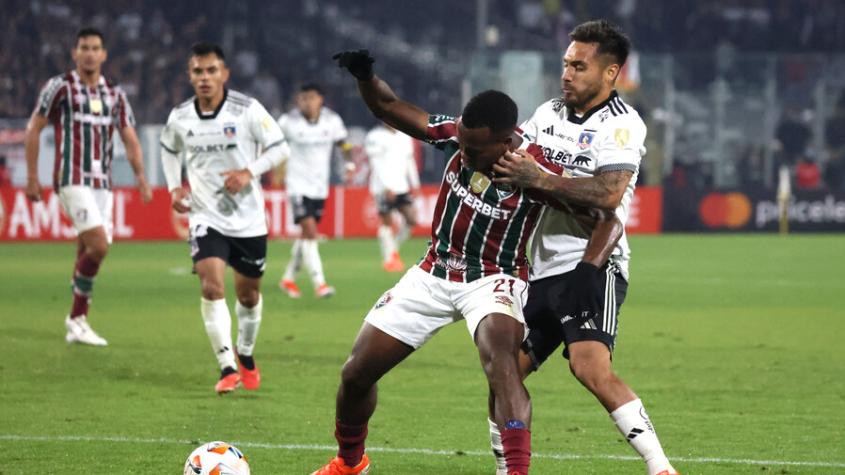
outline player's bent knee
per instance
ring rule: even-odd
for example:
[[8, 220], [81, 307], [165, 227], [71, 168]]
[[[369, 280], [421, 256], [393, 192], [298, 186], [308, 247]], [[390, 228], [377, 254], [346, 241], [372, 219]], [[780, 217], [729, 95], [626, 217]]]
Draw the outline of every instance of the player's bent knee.
[[222, 283], [209, 280], [205, 280], [201, 282], [201, 292], [204, 299], [211, 300], [217, 300], [225, 298], [225, 291], [224, 287]]
[[602, 361], [598, 361], [594, 358], [581, 358], [575, 355], [570, 355], [569, 367], [573, 375], [586, 387], [594, 392], [601, 389], [605, 385], [612, 380], [614, 376], [609, 364], [606, 364]]
[[347, 394], [363, 394], [369, 391], [375, 383], [372, 377], [364, 370], [352, 360], [348, 360], [344, 365], [341, 372], [341, 384]]

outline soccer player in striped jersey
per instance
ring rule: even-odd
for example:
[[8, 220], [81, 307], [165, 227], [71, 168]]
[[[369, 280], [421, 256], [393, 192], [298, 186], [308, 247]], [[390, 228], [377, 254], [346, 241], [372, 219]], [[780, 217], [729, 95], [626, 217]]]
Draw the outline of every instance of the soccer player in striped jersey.
[[[229, 75], [222, 49], [211, 43], [199, 43], [192, 46], [188, 64], [189, 78], [196, 96], [172, 109], [161, 137], [163, 167], [174, 210], [189, 214], [191, 256], [201, 285], [201, 313], [212, 348], [222, 372], [214, 390], [219, 394], [231, 392], [240, 385], [249, 390], [259, 389], [260, 375], [253, 353], [262, 318], [261, 278], [266, 266], [267, 228], [260, 176], [281, 163], [290, 152], [279, 127], [259, 101], [224, 87]], [[233, 268], [236, 296], [235, 311], [238, 321], [237, 355], [232, 348], [231, 317], [225, 298], [225, 272], [227, 264]], [[190, 189], [182, 185], [182, 163], [186, 168]]]
[[[377, 204], [380, 223], [377, 233], [381, 251], [383, 268], [389, 272], [400, 272], [406, 270], [399, 254], [399, 246], [410, 234], [411, 229], [416, 225], [416, 212], [413, 202], [413, 195], [419, 188], [420, 184], [415, 155], [415, 140], [385, 124], [380, 124], [368, 132], [365, 139], [365, 148], [370, 166], [370, 192]], [[394, 209], [401, 215], [402, 221], [399, 233], [393, 233], [393, 213]]]
[[[610, 259], [595, 259], [588, 247], [588, 237], [568, 213], [548, 209], [532, 242], [531, 287], [524, 312], [530, 331], [520, 357], [521, 372], [526, 375], [535, 370], [562, 344], [572, 373], [602, 404], [628, 443], [644, 458], [649, 475], [673, 475], [677, 473], [665, 455], [654, 428], [639, 398], [612, 370], [612, 355], [618, 326], [617, 317], [627, 291], [630, 252], [625, 234], [611, 250]], [[537, 173], [534, 163], [521, 157], [504, 157], [493, 169], [500, 175], [496, 182], [539, 190], [572, 205], [594, 207], [615, 213], [623, 224], [627, 220], [641, 157], [645, 152], [646, 126], [635, 110], [618, 96], [613, 85], [630, 51], [630, 41], [620, 30], [604, 21], [591, 21], [578, 26], [570, 34], [571, 42], [563, 57], [562, 96], [542, 104], [521, 128], [543, 148], [547, 159], [565, 168], [570, 178]], [[491, 423], [491, 440], [495, 453], [501, 446], [496, 427]], [[505, 474], [503, 457], [498, 457], [499, 473]]]
[[124, 144], [127, 158], [134, 171], [142, 201], [150, 202], [152, 194], [144, 174], [143, 158], [135, 127], [134, 115], [125, 93], [118, 85], [102, 76], [101, 67], [107, 56], [102, 33], [92, 27], [78, 31], [72, 57], [76, 64], [76, 69], [49, 79], [42, 89], [26, 130], [25, 153], [27, 164], [26, 196], [33, 201], [40, 201], [42, 192], [38, 174], [39, 135], [48, 124], [53, 126], [55, 137], [55, 154], [53, 170], [53, 187], [77, 234], [77, 256], [74, 267], [72, 290], [73, 300], [70, 312], [65, 320], [67, 342], [103, 346], [108, 342], [92, 329], [87, 318], [95, 278], [112, 242], [112, 219], [111, 164], [113, 156], [113, 136], [116, 128]]
[[373, 74], [373, 59], [365, 49], [336, 54], [339, 65], [356, 77], [360, 94], [375, 116], [395, 129], [436, 146], [448, 157], [432, 223], [431, 247], [418, 265], [409, 269], [396, 286], [384, 293], [367, 315], [342, 372], [337, 397], [335, 434], [339, 447], [337, 457], [311, 475], [364, 474], [369, 470], [369, 457], [364, 453], [369, 419], [375, 410], [378, 380], [448, 324], [463, 319], [476, 346], [491, 390], [496, 396], [495, 419], [499, 426], [509, 475], [527, 474], [530, 461], [530, 400], [518, 373], [517, 356], [526, 332], [521, 308], [527, 288], [528, 264], [524, 249], [547, 198], [515, 187], [495, 185], [491, 179], [491, 166], [502, 155], [520, 154], [553, 173], [562, 171], [543, 157], [541, 149], [521, 138], [516, 128], [517, 105], [501, 91], [485, 91], [470, 99], [459, 118], [431, 114], [398, 98], [386, 83]]

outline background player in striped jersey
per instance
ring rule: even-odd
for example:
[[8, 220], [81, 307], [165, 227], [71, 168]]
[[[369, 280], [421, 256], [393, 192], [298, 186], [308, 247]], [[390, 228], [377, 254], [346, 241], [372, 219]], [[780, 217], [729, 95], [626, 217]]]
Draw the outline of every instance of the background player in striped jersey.
[[[525, 315], [530, 331], [520, 358], [521, 369], [526, 375], [540, 366], [562, 342], [572, 373], [602, 404], [628, 442], [643, 457], [650, 475], [669, 475], [677, 473], [666, 457], [642, 403], [636, 395], [612, 370], [612, 355], [617, 329], [617, 315], [627, 293], [630, 251], [624, 233], [608, 258], [599, 258], [588, 250], [588, 237], [568, 213], [548, 209], [533, 240], [531, 284]], [[613, 85], [630, 51], [630, 41], [623, 33], [605, 21], [591, 21], [578, 26], [570, 34], [571, 42], [563, 57], [562, 96], [540, 106], [522, 128], [541, 145], [547, 158], [564, 167], [573, 178], [549, 175], [538, 171], [534, 163], [521, 157], [506, 157], [493, 168], [501, 175], [498, 182], [541, 190], [575, 206], [590, 206], [614, 212], [623, 223], [627, 220], [641, 157], [645, 152], [646, 127], [636, 111], [618, 97]], [[491, 437], [495, 451], [498, 444], [496, 427], [491, 424]]]
[[560, 168], [542, 158], [542, 151], [516, 134], [517, 105], [506, 95], [498, 91], [484, 91], [469, 100], [460, 118], [432, 115], [398, 98], [386, 83], [373, 75], [372, 59], [366, 50], [342, 52], [334, 57], [358, 80], [358, 89], [364, 101], [377, 118], [408, 135], [429, 142], [445, 153], [448, 159], [435, 210], [429, 251], [420, 263], [408, 271], [396, 286], [386, 292], [369, 312], [341, 374], [336, 407], [336, 437], [339, 447], [338, 456], [312, 475], [363, 474], [369, 470], [369, 461], [364, 449], [368, 421], [376, 408], [377, 381], [445, 326], [463, 318], [477, 349], [491, 390], [496, 396], [495, 419], [502, 427], [502, 441], [509, 474], [527, 474], [530, 460], [530, 400], [517, 371], [517, 355], [525, 334], [522, 307], [528, 269], [525, 245], [535, 226], [545, 199], [518, 188], [497, 186], [490, 180], [491, 165], [503, 154], [518, 151], [559, 172]]
[[113, 134], [116, 127], [125, 146], [127, 158], [135, 174], [141, 198], [145, 203], [151, 200], [152, 194], [145, 177], [142, 154], [135, 128], [135, 118], [125, 93], [118, 85], [101, 75], [101, 68], [107, 56], [102, 33], [92, 27], [78, 31], [72, 54], [76, 66], [74, 70], [51, 78], [42, 89], [26, 129], [25, 152], [27, 164], [26, 196], [33, 201], [40, 201], [42, 192], [38, 175], [39, 133], [49, 124], [53, 125], [55, 136], [55, 153], [53, 173], [53, 186], [77, 233], [77, 257], [74, 268], [72, 289], [73, 301], [69, 315], [65, 318], [66, 342], [104, 346], [108, 343], [89, 326], [87, 316], [95, 278], [112, 242], [112, 220], [111, 163], [113, 156]]
[[[262, 105], [252, 98], [224, 87], [229, 75], [222, 49], [211, 43], [198, 43], [192, 47], [188, 65], [189, 77], [196, 96], [173, 109], [161, 137], [163, 167], [174, 210], [189, 213], [191, 256], [201, 284], [201, 313], [210, 342], [221, 369], [221, 376], [214, 389], [220, 394], [232, 391], [241, 383], [247, 389], [259, 389], [260, 374], [252, 356], [262, 317], [261, 278], [266, 267], [267, 230], [263, 195], [259, 180], [261, 175], [279, 164], [290, 152], [279, 127]], [[235, 312], [238, 318], [237, 356], [232, 349], [231, 318], [225, 297], [224, 277], [227, 264], [233, 268], [236, 295]], [[184, 161], [191, 190], [182, 187], [181, 174]]]
[[340, 147], [348, 164], [351, 145], [346, 142], [347, 131], [341, 117], [324, 105], [324, 96], [319, 85], [310, 83], [302, 86], [296, 97], [297, 108], [279, 117], [278, 122], [291, 147], [291, 156], [287, 163], [285, 178], [286, 190], [296, 223], [300, 226], [301, 234], [294, 242], [290, 261], [279, 284], [280, 289], [293, 298], [301, 297], [301, 293], [295, 281], [300, 268], [304, 265], [311, 278], [316, 297], [324, 298], [333, 295], [336, 290], [327, 284], [319, 251], [317, 226], [321, 220], [325, 200], [328, 195], [332, 154], [335, 146]]
[[[399, 255], [399, 246], [410, 234], [411, 229], [416, 225], [416, 212], [412, 198], [420, 186], [415, 154], [415, 144], [412, 138], [386, 124], [380, 124], [368, 132], [365, 141], [365, 149], [370, 163], [370, 192], [376, 202], [381, 222], [377, 233], [383, 260], [383, 269], [392, 272], [404, 271], [405, 267]], [[402, 218], [399, 231], [394, 234], [393, 225], [393, 210], [398, 211]]]

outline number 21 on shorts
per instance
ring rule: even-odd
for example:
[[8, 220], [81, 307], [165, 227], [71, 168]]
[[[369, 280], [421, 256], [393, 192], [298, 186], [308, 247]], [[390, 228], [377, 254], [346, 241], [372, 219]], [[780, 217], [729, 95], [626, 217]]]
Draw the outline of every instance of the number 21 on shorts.
[[495, 280], [494, 283], [496, 284], [494, 288], [493, 293], [507, 292], [512, 296], [514, 296], [514, 291], [515, 279], [509, 279], [501, 278]]

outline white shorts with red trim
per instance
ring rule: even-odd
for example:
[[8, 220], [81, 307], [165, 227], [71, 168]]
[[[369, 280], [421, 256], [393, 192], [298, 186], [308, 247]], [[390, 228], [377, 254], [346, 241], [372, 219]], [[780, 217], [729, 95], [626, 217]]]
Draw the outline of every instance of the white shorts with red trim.
[[477, 327], [486, 316], [494, 313], [505, 314], [515, 319], [523, 325], [523, 340], [527, 332], [522, 310], [527, 294], [528, 285], [525, 281], [506, 274], [491, 275], [468, 283], [454, 282], [433, 276], [414, 265], [394, 287], [383, 294], [367, 315], [365, 321], [395, 338], [416, 349], [424, 344], [443, 327], [464, 318], [471, 337], [474, 339]]
[[82, 185], [68, 185], [59, 189], [59, 198], [66, 214], [72, 222], [74, 228], [78, 234], [101, 226], [104, 228], [109, 243], [112, 243], [112, 231], [113, 194], [111, 190], [105, 189], [95, 189]]

